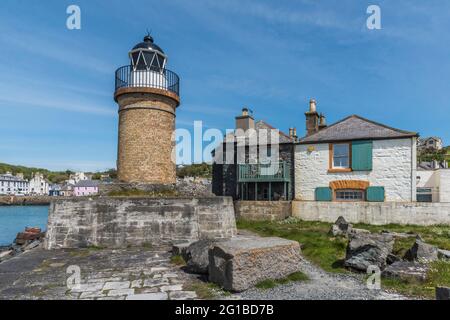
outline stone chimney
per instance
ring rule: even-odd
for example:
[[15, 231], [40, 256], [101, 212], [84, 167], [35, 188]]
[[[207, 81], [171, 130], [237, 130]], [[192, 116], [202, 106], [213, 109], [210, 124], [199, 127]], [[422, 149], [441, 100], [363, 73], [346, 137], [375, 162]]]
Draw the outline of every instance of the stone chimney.
[[249, 129], [254, 129], [255, 127], [255, 123], [254, 119], [251, 114], [250, 116], [249, 109], [247, 108], [243, 108], [242, 111], [242, 115], [236, 117], [236, 129], [242, 129], [245, 131]]
[[295, 127], [291, 128], [289, 128], [289, 136], [295, 140], [297, 140], [297, 132]]
[[324, 115], [321, 113], [319, 117], [319, 131], [327, 127], [325, 115]]
[[319, 115], [317, 111], [316, 102], [313, 98], [310, 101], [309, 111], [305, 113], [306, 119], [306, 126], [307, 136], [311, 135], [319, 131]]

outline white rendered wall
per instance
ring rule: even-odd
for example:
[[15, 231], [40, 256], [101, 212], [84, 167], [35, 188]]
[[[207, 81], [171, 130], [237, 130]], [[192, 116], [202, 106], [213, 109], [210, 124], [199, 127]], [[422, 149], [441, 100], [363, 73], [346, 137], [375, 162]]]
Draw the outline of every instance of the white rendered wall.
[[440, 169], [438, 170], [439, 174], [439, 184], [440, 182], [439, 189], [439, 201], [442, 202], [450, 202], [450, 169]]
[[[297, 145], [295, 151], [295, 194], [297, 200], [315, 200], [314, 192], [317, 187], [327, 187], [331, 181], [340, 180], [362, 180], [369, 181], [371, 186], [381, 186], [385, 187], [386, 195], [386, 201], [416, 201], [416, 138], [410, 138], [406, 139], [373, 140], [373, 171], [364, 171], [341, 173], [329, 173], [329, 143], [304, 145]], [[311, 152], [307, 152], [308, 146], [313, 146], [315, 150]]]

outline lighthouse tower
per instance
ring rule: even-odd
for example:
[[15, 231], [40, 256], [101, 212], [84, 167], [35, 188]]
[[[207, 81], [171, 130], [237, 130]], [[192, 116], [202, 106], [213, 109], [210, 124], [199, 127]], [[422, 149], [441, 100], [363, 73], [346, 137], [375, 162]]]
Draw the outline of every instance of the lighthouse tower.
[[167, 57], [162, 49], [155, 44], [151, 36], [147, 34], [142, 42], [137, 44], [129, 53], [130, 64], [116, 70], [114, 99], [119, 104], [119, 130], [117, 168], [118, 179], [123, 182], [130, 183], [157, 184], [174, 184], [176, 180], [176, 171], [175, 164], [172, 158], [172, 150], [174, 146], [172, 135], [175, 129], [175, 112], [180, 103], [179, 92], [179, 76], [166, 68]]

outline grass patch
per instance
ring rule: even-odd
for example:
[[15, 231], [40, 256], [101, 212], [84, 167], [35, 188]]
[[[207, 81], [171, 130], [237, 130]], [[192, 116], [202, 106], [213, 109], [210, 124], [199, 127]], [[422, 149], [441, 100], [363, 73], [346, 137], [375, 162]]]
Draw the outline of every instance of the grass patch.
[[126, 189], [128, 190], [124, 190], [112, 191], [108, 193], [108, 196], [115, 197], [159, 197], [157, 198], [162, 197], [177, 197], [179, 193], [175, 190], [170, 189], [154, 191], [147, 191], [135, 189]]
[[427, 281], [423, 282], [416, 281], [412, 279], [404, 280], [396, 279], [382, 278], [382, 284], [384, 288], [390, 289], [405, 295], [420, 297], [431, 299], [435, 299], [435, 287], [442, 286], [450, 287], [450, 262], [442, 261], [435, 261], [430, 264]]
[[[417, 234], [421, 236], [426, 243], [433, 245], [446, 250], [450, 250], [450, 226], [443, 225], [425, 226], [402, 225], [392, 224], [381, 226], [377, 226], [365, 224], [354, 224], [354, 227], [368, 230], [375, 233], [379, 233], [383, 230], [387, 230], [391, 232], [404, 233]], [[412, 243], [415, 241], [412, 239]]]
[[199, 282], [194, 282], [186, 285], [182, 288], [187, 291], [192, 291], [196, 292], [197, 296], [199, 299], [210, 300], [220, 296], [229, 296], [232, 294], [229, 292], [224, 290], [217, 285], [213, 283], [202, 282], [198, 281]]
[[308, 276], [305, 274], [301, 272], [295, 272], [282, 279], [267, 279], [262, 281], [255, 285], [256, 288], [263, 289], [263, 290], [273, 288], [277, 286], [282, 284], [286, 284], [292, 282], [304, 281], [308, 280]]
[[187, 264], [186, 263], [182, 256], [180, 255], [173, 255], [170, 259], [171, 263], [179, 266], [183, 266]]
[[[340, 237], [332, 237], [329, 233], [332, 223], [303, 221], [298, 219], [291, 218], [277, 222], [263, 221], [253, 221], [237, 220], [238, 228], [252, 231], [262, 236], [275, 236], [297, 241], [302, 245], [302, 254], [308, 259], [326, 271], [338, 273], [349, 272], [343, 266], [348, 239]], [[412, 280], [382, 279], [383, 288], [394, 290], [404, 295], [430, 298], [434, 298], [436, 286], [450, 286], [450, 262], [438, 261], [431, 264], [427, 282], [420, 282]], [[450, 226], [439, 225], [433, 226], [417, 226], [392, 224], [381, 226], [376, 226], [365, 224], [354, 224], [354, 228], [366, 229], [373, 233], [378, 233], [384, 230], [392, 232], [416, 234], [420, 235], [425, 242], [446, 250], [450, 250]], [[402, 257], [415, 241], [415, 236], [405, 238], [397, 238], [394, 243], [393, 254]], [[261, 288], [270, 288], [278, 284], [273, 280], [266, 280], [257, 285]]]
[[329, 235], [328, 233], [331, 227], [331, 223], [315, 222], [309, 222], [291, 219], [288, 223], [284, 222], [251, 221], [238, 220], [237, 225], [239, 229], [246, 229], [257, 233], [262, 236], [275, 236], [292, 240], [297, 241], [302, 245], [302, 252], [305, 257], [325, 270], [331, 272], [347, 272], [343, 267], [342, 262], [345, 256], [347, 241], [345, 238], [336, 238]]

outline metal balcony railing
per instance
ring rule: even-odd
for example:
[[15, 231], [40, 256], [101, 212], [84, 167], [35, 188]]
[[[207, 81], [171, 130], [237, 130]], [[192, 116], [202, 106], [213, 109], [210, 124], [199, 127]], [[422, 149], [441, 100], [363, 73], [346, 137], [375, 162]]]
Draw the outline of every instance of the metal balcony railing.
[[270, 164], [242, 164], [238, 165], [238, 182], [290, 182], [290, 165], [286, 162], [283, 161], [272, 167]]
[[134, 87], [147, 87], [167, 90], [174, 93], [179, 96], [179, 78], [177, 74], [167, 69], [157, 68], [153, 67], [148, 69], [134, 69], [132, 65], [127, 65], [116, 70], [115, 77], [115, 89], [116, 91], [121, 88]]

